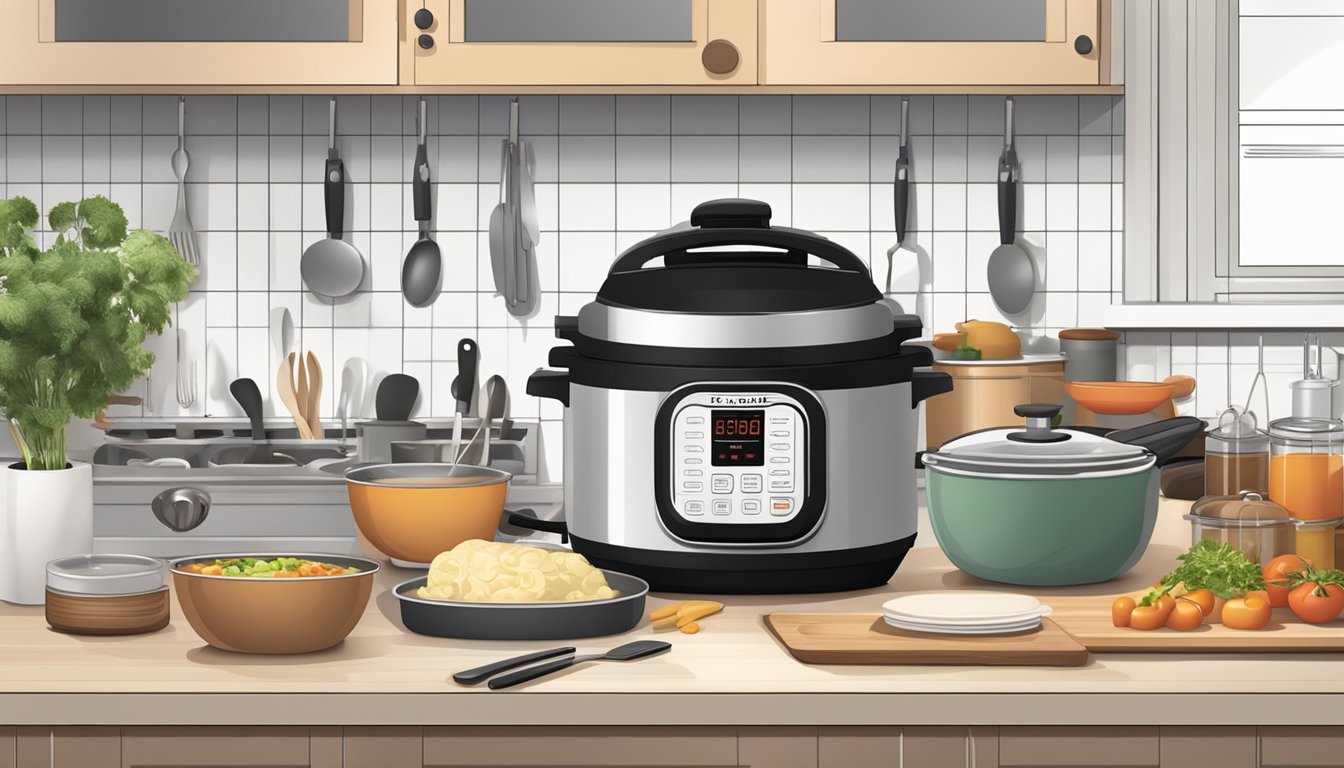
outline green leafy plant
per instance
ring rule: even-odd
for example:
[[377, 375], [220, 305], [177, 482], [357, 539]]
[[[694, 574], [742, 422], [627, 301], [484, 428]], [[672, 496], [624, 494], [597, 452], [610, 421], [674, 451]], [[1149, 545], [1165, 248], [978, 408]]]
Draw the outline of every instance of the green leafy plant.
[[152, 367], [155, 356], [141, 345], [150, 334], [159, 334], [168, 323], [171, 304], [185, 298], [196, 272], [163, 236], [143, 230], [128, 233], [126, 216], [118, 205], [101, 196], [56, 204], [46, 216], [55, 241], [44, 251], [31, 234], [40, 220], [36, 206], [23, 196], [0, 202], [0, 402], [28, 470], [53, 470], [66, 468], [65, 430], [72, 417], [89, 418], [105, 407], [108, 393], [123, 390]]
[[1163, 595], [1167, 594], [1178, 584], [1184, 584], [1187, 590], [1210, 589], [1216, 597], [1225, 598], [1241, 597], [1251, 591], [1265, 589], [1265, 584], [1260, 566], [1250, 560], [1243, 551], [1228, 544], [1207, 539], [1203, 539], [1178, 558], [1183, 564], [1162, 578], [1159, 586], [1141, 600], [1141, 605], [1152, 605]]

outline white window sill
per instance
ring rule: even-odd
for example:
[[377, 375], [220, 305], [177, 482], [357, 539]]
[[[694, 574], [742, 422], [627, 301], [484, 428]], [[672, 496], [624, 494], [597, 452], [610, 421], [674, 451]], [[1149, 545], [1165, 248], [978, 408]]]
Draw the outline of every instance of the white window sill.
[[1274, 330], [1331, 330], [1344, 329], [1344, 303], [1321, 304], [1275, 303], [1128, 303], [1108, 306], [1103, 315], [1103, 326], [1115, 330], [1207, 330], [1230, 329]]

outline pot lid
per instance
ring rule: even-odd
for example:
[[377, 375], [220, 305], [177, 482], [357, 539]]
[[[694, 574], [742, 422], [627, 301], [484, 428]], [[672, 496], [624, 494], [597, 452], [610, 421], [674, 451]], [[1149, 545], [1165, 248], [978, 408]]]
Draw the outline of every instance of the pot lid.
[[1206, 433], [1207, 438], [1215, 443], [1229, 448], [1231, 452], [1246, 453], [1263, 451], [1268, 444], [1269, 438], [1268, 434], [1258, 429], [1255, 413], [1232, 404], [1220, 415], [1217, 425], [1209, 429]]
[[154, 558], [127, 554], [85, 554], [53, 560], [47, 566], [47, 587], [71, 594], [98, 596], [137, 594], [156, 590], [164, 586], [165, 563]]
[[980, 474], [1089, 474], [1147, 466], [1154, 462], [1153, 454], [1143, 447], [1122, 443], [1086, 432], [1052, 428], [1051, 423], [1061, 410], [1058, 404], [1028, 404], [1015, 406], [1014, 412], [1026, 419], [1026, 429], [1000, 428], [973, 432], [954, 439], [935, 452], [924, 454], [924, 464]]
[[1266, 499], [1261, 493], [1253, 491], [1245, 491], [1235, 495], [1225, 496], [1205, 496], [1194, 503], [1186, 519], [1195, 520], [1217, 527], [1255, 527], [1264, 525], [1285, 524], [1291, 519], [1286, 509], [1274, 502]]
[[1338, 442], [1344, 440], [1344, 423], [1334, 419], [1309, 417], [1289, 417], [1271, 422], [1269, 432], [1271, 437], [1289, 441]]
[[[865, 264], [847, 249], [816, 233], [769, 224], [773, 210], [764, 202], [742, 199], [721, 199], [702, 203], [692, 211], [690, 220], [637, 243], [617, 258], [597, 295], [598, 303], [616, 307], [661, 312], [727, 315], [745, 315], [804, 312], [861, 307], [882, 300]], [[821, 260], [826, 266], [810, 264], [809, 256]], [[662, 258], [662, 266], [649, 266], [650, 262]]]

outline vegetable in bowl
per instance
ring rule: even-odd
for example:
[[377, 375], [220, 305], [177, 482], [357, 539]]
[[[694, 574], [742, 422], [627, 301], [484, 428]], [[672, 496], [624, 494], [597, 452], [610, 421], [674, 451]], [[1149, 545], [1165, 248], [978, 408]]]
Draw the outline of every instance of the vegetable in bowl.
[[360, 572], [358, 568], [333, 565], [305, 559], [290, 557], [280, 557], [268, 560], [259, 558], [243, 557], [216, 560], [189, 564], [180, 569], [186, 572], [209, 576], [264, 578], [297, 578], [347, 575]]

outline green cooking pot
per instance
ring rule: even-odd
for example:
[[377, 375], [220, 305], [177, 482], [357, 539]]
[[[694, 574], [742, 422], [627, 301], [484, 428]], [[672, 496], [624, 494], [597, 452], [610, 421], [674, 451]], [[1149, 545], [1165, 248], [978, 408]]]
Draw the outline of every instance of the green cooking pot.
[[[1058, 586], [1103, 582], [1125, 573], [1138, 561], [1150, 540], [1157, 512], [1159, 477], [1156, 457], [1145, 445], [1125, 443], [1085, 432], [1051, 429], [1051, 421], [1060, 409], [1060, 405], [1018, 405], [1014, 411], [1028, 420], [1026, 430], [992, 429], [963, 435], [924, 457], [929, 514], [937, 541], [953, 564], [967, 573], [986, 580], [1019, 585]], [[1169, 428], [1146, 429], [1138, 441], [1169, 441], [1188, 431], [1191, 438], [1200, 430], [1188, 419], [1175, 419]]]

